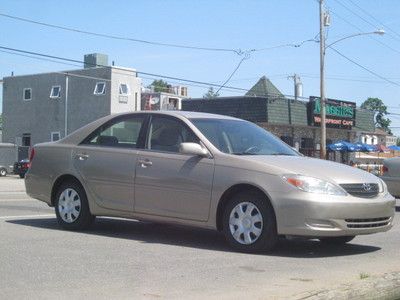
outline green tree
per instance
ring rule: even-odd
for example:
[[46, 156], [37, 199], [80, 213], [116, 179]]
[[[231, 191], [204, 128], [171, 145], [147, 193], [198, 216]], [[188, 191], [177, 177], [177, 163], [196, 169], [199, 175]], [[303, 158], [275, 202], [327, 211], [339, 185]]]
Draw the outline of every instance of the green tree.
[[169, 90], [172, 86], [165, 81], [161, 79], [159, 80], [155, 80], [148, 86], [149, 88], [153, 87], [155, 92], [169, 92]]
[[386, 131], [386, 132], [391, 133], [391, 131], [389, 127], [391, 123], [391, 119], [384, 117], [388, 114], [387, 110], [387, 106], [385, 105], [384, 104], [382, 100], [378, 98], [368, 98], [367, 100], [362, 103], [361, 108], [369, 110], [375, 112], [375, 125], [381, 128]]
[[397, 138], [396, 145], [399, 146], [400, 146], [400, 138]]
[[2, 129], [3, 125], [2, 114], [0, 114], [0, 129]]
[[209, 87], [208, 91], [203, 96], [204, 99], [211, 99], [219, 97], [221, 95], [217, 92], [213, 90], [215, 89], [213, 87]]

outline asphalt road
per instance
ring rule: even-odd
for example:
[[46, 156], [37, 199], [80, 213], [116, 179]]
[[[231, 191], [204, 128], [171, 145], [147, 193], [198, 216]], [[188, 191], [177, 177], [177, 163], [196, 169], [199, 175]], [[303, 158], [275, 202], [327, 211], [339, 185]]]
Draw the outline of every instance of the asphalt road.
[[371, 276], [400, 270], [400, 206], [393, 230], [386, 233], [357, 237], [351, 244], [341, 247], [331, 248], [320, 245], [317, 241], [283, 240], [273, 253], [256, 255], [231, 252], [222, 235], [212, 231], [110, 218], [98, 218], [92, 229], [86, 232], [66, 232], [58, 227], [53, 210], [43, 203], [29, 198], [25, 195], [23, 181], [15, 177], [2, 177], [0, 183], [0, 299], [74, 299], [78, 298], [95, 299], [113, 299], [202, 298], [234, 299], [242, 297], [260, 299], [299, 299], [304, 292], [361, 280], [360, 276]]

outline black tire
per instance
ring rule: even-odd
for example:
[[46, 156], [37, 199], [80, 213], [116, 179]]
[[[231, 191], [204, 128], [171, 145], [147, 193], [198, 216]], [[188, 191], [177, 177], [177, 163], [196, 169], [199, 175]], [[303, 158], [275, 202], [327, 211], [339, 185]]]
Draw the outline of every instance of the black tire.
[[25, 174], [19, 174], [19, 176], [21, 179], [25, 178]]
[[[254, 252], [269, 251], [274, 248], [278, 240], [276, 225], [276, 220], [273, 208], [269, 201], [262, 193], [253, 191], [239, 193], [233, 196], [225, 207], [223, 214], [223, 232], [229, 244], [235, 249], [242, 252]], [[229, 221], [232, 211], [237, 205], [247, 202], [253, 204], [258, 210], [256, 214], [260, 213], [262, 218], [262, 224], [261, 233], [255, 241], [249, 244], [243, 244], [236, 240], [231, 232]]]
[[7, 174], [7, 170], [5, 168], [1, 168], [0, 171], [0, 176], [6, 176]]
[[[90, 212], [86, 194], [82, 186], [78, 183], [74, 181], [67, 181], [62, 183], [58, 189], [54, 199], [55, 209], [56, 214], [58, 223], [62, 228], [69, 230], [83, 230], [88, 228], [93, 222], [95, 218]], [[60, 209], [66, 208], [61, 204], [62, 200], [61, 194], [66, 190], [70, 191], [71, 190], [75, 191], [78, 196], [80, 201], [80, 206], [78, 210], [76, 206], [71, 205], [69, 209], [74, 209], [75, 212], [79, 211], [78, 215], [75, 218], [69, 212], [65, 213], [61, 213]], [[70, 214], [70, 223], [65, 220], [68, 216]]]
[[351, 241], [356, 237], [354, 236], [340, 236], [338, 237], [329, 237], [319, 238], [320, 242], [327, 245], [343, 245]]

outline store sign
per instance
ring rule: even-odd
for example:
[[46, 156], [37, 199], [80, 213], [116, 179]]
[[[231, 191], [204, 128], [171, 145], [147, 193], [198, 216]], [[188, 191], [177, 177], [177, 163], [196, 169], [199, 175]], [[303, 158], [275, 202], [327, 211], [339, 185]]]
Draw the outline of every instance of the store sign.
[[[345, 101], [332, 99], [326, 99], [326, 126], [329, 127], [345, 129], [350, 129], [355, 125], [356, 103], [352, 102]], [[311, 96], [308, 109], [308, 114], [309, 124], [312, 126], [320, 126], [321, 122], [321, 107], [320, 98]]]

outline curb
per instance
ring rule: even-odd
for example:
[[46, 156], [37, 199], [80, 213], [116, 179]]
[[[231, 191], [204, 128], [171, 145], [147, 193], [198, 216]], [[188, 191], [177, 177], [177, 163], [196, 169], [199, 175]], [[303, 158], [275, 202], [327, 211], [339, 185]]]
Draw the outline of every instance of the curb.
[[365, 279], [361, 279], [354, 283], [342, 285], [332, 289], [324, 289], [308, 292], [295, 296], [293, 300], [346, 300], [360, 299], [367, 300], [400, 300], [400, 272], [393, 272], [391, 273], [387, 273], [381, 276], [375, 276]]

